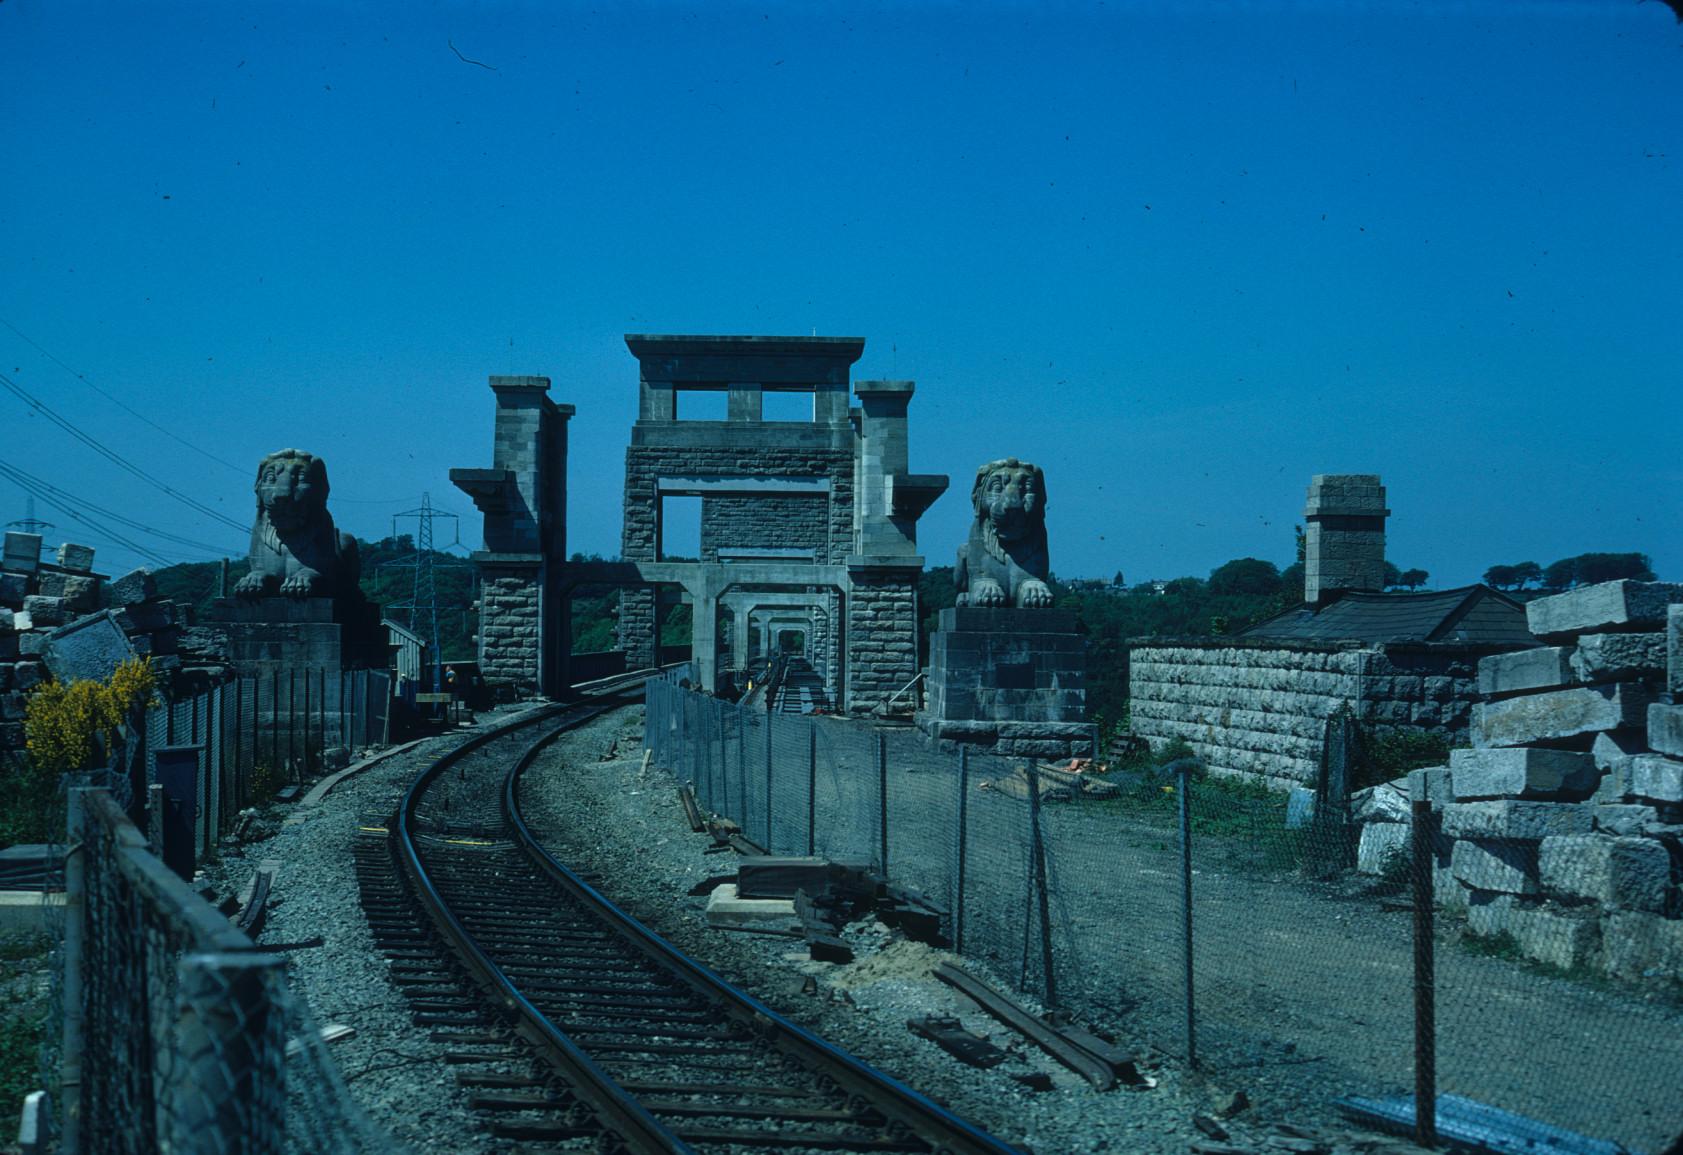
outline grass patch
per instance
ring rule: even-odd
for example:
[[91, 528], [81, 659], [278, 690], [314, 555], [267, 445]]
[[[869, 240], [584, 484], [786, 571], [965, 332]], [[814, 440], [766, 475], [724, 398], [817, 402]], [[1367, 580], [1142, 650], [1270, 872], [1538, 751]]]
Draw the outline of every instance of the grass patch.
[[58, 774], [40, 769], [20, 757], [0, 762], [0, 847], [22, 844], [62, 841], [65, 817], [63, 801], [60, 794]]
[[1171, 831], [1178, 830], [1181, 776], [1169, 767], [1180, 760], [1194, 760], [1187, 776], [1189, 824], [1199, 855], [1219, 854], [1234, 868], [1255, 871], [1287, 871], [1301, 866], [1307, 849], [1307, 830], [1289, 830], [1285, 827], [1286, 793], [1251, 779], [1210, 776], [1187, 743], [1177, 738], [1156, 751], [1137, 749], [1111, 763], [1111, 778], [1123, 789], [1119, 797], [1083, 804], [1084, 808]]
[[0, 960], [8, 964], [0, 974], [7, 987], [0, 997], [0, 1119], [14, 1123], [19, 1117], [24, 1096], [42, 1088], [41, 1053], [48, 1025], [50, 1001], [34, 992], [29, 973], [45, 967], [51, 940], [43, 935], [0, 939]]

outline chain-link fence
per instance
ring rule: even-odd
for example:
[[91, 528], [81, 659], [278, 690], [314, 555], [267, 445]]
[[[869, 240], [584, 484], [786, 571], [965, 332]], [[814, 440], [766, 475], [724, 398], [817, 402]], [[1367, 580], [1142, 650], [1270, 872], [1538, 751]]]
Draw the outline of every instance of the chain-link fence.
[[57, 1059], [56, 1081], [49, 1080], [59, 1150], [66, 1152], [278, 1155], [283, 1152], [382, 1152], [396, 1149], [351, 1102], [304, 1003], [287, 988], [285, 957], [255, 946], [162, 864], [107, 790], [77, 788], [70, 795], [65, 905], [55, 969], [57, 1017], [48, 1052]]
[[[1551, 914], [1525, 893], [1526, 869], [1480, 886], [1471, 861], [1452, 873], [1440, 802], [1427, 797], [1419, 810], [1394, 787], [1385, 813], [1352, 814], [1347, 806], [1295, 814], [1286, 794], [1255, 783], [1209, 777], [1189, 761], [1110, 774], [1097, 783], [1028, 761], [938, 750], [911, 728], [880, 728], [842, 719], [765, 714], [682, 688], [670, 677], [649, 683], [645, 727], [655, 759], [694, 786], [698, 799], [775, 854], [810, 854], [870, 864], [939, 907], [952, 944], [1021, 989], [1105, 1032], [1239, 1081], [1274, 1110], [1311, 1117], [1352, 1096], [1412, 1120], [1414, 1093], [1437, 1103], [1446, 1128], [1525, 1129], [1527, 1118], [1636, 1151], [1660, 1151], [1683, 1130], [1683, 986], [1655, 975], [1642, 984], [1618, 983], [1579, 964], [1594, 919], [1570, 906]], [[1486, 839], [1491, 855], [1521, 867], [1538, 857], [1538, 841]], [[1663, 863], [1653, 862], [1659, 908], [1678, 900]], [[1561, 871], [1602, 871], [1589, 860]]]

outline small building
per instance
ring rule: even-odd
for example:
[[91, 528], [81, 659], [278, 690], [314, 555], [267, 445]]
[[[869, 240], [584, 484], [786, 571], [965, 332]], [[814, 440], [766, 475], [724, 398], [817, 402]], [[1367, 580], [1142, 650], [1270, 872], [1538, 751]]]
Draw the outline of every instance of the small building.
[[1464, 741], [1478, 696], [1477, 662], [1488, 655], [1538, 645], [1527, 626], [1524, 605], [1484, 585], [1424, 593], [1383, 592], [1385, 492], [1376, 475], [1317, 475], [1311, 484], [1306, 514], [1305, 603], [1232, 637], [1131, 640], [1129, 679], [1133, 733], [1156, 743], [1183, 738], [1216, 773], [1257, 775], [1280, 784], [1315, 782], [1327, 719], [1347, 705], [1359, 722], [1379, 730], [1410, 729], [1441, 733], [1454, 745]]
[[417, 684], [421, 683], [430, 661], [427, 642], [417, 634], [397, 622], [388, 618], [382, 620], [382, 625], [386, 631], [388, 644], [392, 647], [392, 662], [397, 678]]

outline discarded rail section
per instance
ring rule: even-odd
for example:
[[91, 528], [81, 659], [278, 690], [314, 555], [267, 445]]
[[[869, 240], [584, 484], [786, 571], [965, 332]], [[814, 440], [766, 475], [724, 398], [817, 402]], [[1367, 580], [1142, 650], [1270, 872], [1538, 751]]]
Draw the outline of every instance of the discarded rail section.
[[1014, 1149], [790, 1022], [656, 937], [539, 845], [520, 814], [519, 777], [559, 734], [629, 700], [629, 679], [587, 700], [532, 720], [546, 731], [534, 741], [531, 729], [484, 736], [444, 756], [414, 782], [387, 830], [374, 829], [357, 854], [369, 923], [417, 1020], [446, 1045], [473, 1108], [490, 1116], [489, 1129], [497, 1137], [538, 1142], [594, 1141], [603, 1150], [638, 1152], [790, 1150], [943, 1152], [952, 1155], [1007, 1155]]

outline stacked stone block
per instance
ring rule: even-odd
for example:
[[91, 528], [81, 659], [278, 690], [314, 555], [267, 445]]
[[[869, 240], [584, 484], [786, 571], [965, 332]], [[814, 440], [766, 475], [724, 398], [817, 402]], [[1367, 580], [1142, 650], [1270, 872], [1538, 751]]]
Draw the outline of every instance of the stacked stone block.
[[135, 656], [150, 657], [167, 690], [182, 675], [223, 676], [217, 639], [203, 637], [189, 626], [186, 607], [158, 598], [151, 572], [141, 568], [112, 581], [93, 571], [94, 549], [69, 542], [58, 549], [54, 563], [40, 560], [41, 536], [8, 532], [0, 559], [0, 734], [0, 752], [25, 748], [24, 721], [28, 692], [48, 680], [104, 679], [119, 661]]
[[1478, 664], [1482, 700], [1473, 727], [1473, 748], [1452, 753], [1450, 801], [1441, 807], [1441, 832], [1451, 843], [1452, 870], [1474, 934], [1511, 936], [1528, 957], [1565, 968], [1594, 967], [1625, 978], [1663, 975], [1683, 979], [1683, 725], [1683, 711], [1672, 698], [1683, 664], [1677, 643], [1683, 585], [1621, 581], [1586, 587], [1532, 602], [1527, 608], [1530, 630], [1548, 644], [1538, 649], [1488, 657]]
[[1458, 647], [1439, 645], [1365, 647], [1305, 644], [1261, 646], [1254, 643], [1200, 639], [1167, 644], [1146, 642], [1132, 647], [1129, 684], [1133, 733], [1157, 744], [1178, 738], [1194, 743], [1209, 767], [1217, 773], [1257, 775], [1283, 786], [1315, 782], [1327, 719], [1347, 705], [1364, 724], [1385, 728], [1424, 728], [1442, 732], [1452, 744], [1464, 740], [1477, 697], [1476, 654]]

